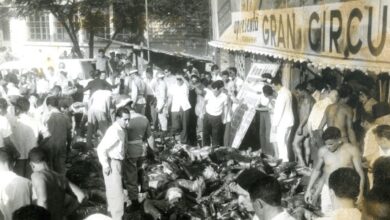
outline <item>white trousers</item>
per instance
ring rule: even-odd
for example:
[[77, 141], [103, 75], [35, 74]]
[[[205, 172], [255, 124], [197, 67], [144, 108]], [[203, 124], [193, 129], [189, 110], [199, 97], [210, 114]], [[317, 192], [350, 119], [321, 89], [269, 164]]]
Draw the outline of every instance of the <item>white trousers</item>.
[[112, 219], [115, 220], [122, 220], [122, 218], [124, 214], [124, 197], [122, 181], [122, 161], [113, 159], [112, 158], [109, 162], [111, 167], [111, 173], [107, 176], [103, 171], [104, 180], [106, 189], [106, 193], [108, 208], [108, 210], [111, 214]]
[[324, 184], [322, 188], [321, 195], [321, 209], [322, 213], [329, 213], [334, 210], [333, 209], [333, 208], [330, 195], [330, 190], [328, 185], [326, 184]]
[[287, 148], [289, 138], [291, 131], [291, 127], [286, 127], [288, 128], [282, 127], [277, 127], [276, 134], [276, 139], [279, 156], [279, 159], [282, 159], [284, 163], [289, 161], [288, 154], [288, 146]]

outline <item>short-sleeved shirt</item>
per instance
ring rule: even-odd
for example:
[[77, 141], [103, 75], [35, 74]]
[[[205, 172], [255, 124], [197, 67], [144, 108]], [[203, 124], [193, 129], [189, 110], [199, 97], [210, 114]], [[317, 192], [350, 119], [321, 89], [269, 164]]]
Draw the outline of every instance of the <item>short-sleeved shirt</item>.
[[0, 115], [0, 148], [3, 147], [4, 147], [4, 143], [3, 139], [11, 136], [12, 132], [11, 126], [8, 120], [5, 116]]
[[13, 172], [9, 171], [1, 171], [0, 174], [0, 210], [3, 215], [5, 220], [11, 220], [13, 212], [18, 209], [24, 206], [31, 204], [32, 190], [32, 186], [30, 180], [24, 178], [17, 175]]
[[128, 139], [128, 141], [125, 147], [126, 151], [126, 156], [129, 158], [135, 158], [145, 156], [144, 153], [145, 154], [143, 145], [144, 141], [152, 135], [152, 134], [149, 121], [146, 117], [133, 111], [132, 111], [130, 115], [131, 119], [130, 117], [129, 125], [127, 129]]
[[226, 94], [222, 93], [221, 93], [217, 96], [215, 96], [213, 92], [209, 90], [206, 90], [206, 92], [205, 101], [207, 102], [205, 107], [206, 109], [206, 113], [213, 116], [217, 116], [222, 115], [224, 108], [227, 104], [228, 99]]

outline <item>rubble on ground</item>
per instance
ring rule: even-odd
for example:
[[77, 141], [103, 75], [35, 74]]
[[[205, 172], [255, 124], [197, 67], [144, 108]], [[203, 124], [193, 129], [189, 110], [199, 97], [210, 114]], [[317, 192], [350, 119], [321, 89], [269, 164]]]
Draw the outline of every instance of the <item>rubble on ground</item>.
[[[283, 196], [283, 205], [298, 219], [304, 219], [304, 210], [314, 207], [307, 207], [303, 201], [303, 189], [311, 172], [310, 168], [303, 168], [294, 163], [284, 163], [260, 152], [241, 152], [235, 149], [223, 147], [214, 150], [209, 147], [202, 148], [176, 144], [171, 140], [167, 140], [164, 145], [157, 142], [159, 153], [148, 156], [144, 169], [145, 177], [141, 188], [146, 192], [142, 194], [143, 209], [135, 213], [128, 213], [127, 219], [157, 219], [161, 214], [161, 219], [251, 219], [253, 212], [248, 212], [241, 202], [242, 199], [232, 187], [231, 183], [235, 182], [238, 176], [250, 168], [257, 169], [269, 175], [275, 176], [282, 185], [284, 191]], [[92, 214], [97, 213], [107, 214], [104, 184], [100, 166], [95, 150], [86, 150], [79, 142], [69, 155], [69, 168], [67, 174], [68, 178], [88, 193], [89, 200], [78, 209], [77, 213], [78, 219], [82, 219]]]

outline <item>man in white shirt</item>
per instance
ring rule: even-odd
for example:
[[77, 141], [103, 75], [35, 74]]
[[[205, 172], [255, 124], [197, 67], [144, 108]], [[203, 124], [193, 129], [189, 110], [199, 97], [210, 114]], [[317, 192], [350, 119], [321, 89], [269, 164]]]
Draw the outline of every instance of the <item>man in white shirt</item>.
[[131, 91], [129, 95], [130, 95], [132, 100], [134, 104], [134, 110], [138, 113], [145, 115], [146, 99], [146, 85], [139, 75], [137, 70], [132, 69], [131, 65], [127, 64], [125, 67], [125, 71], [130, 77], [130, 85]]
[[161, 138], [163, 142], [164, 138], [168, 129], [168, 108], [167, 104], [168, 100], [168, 89], [167, 84], [165, 81], [165, 77], [164, 73], [158, 73], [157, 78], [157, 79], [153, 81], [152, 85], [152, 89], [154, 92], [156, 100], [156, 105], [155, 110], [157, 113], [158, 119], [158, 123], [159, 121], [161, 131], [163, 132]]
[[0, 98], [0, 148], [7, 147], [9, 147], [7, 148], [13, 152], [11, 153], [13, 158], [16, 159], [19, 157], [19, 153], [16, 149], [13, 143], [11, 138], [12, 134], [12, 127], [10, 122], [8, 118], [7, 117], [7, 111], [8, 105], [7, 101], [3, 98]]
[[280, 185], [278, 181], [272, 176], [268, 176], [264, 174], [263, 178], [259, 179], [259, 181], [251, 185], [249, 192], [252, 202], [253, 207], [255, 211], [257, 218], [263, 220], [295, 220], [295, 218], [290, 215], [287, 211], [282, 208], [281, 204], [282, 190]]
[[233, 82], [234, 88], [234, 95], [236, 96], [240, 90], [244, 83], [244, 82], [238, 75], [237, 77], [238, 71], [237, 73], [237, 68], [233, 67], [231, 67], [227, 70], [230, 72], [231, 81]]
[[210, 137], [212, 140], [212, 147], [220, 147], [223, 143], [223, 125], [226, 120], [226, 116], [228, 104], [228, 98], [226, 94], [222, 93], [222, 89], [224, 88], [224, 83], [220, 80], [213, 82], [211, 86], [213, 90], [207, 90], [205, 97], [205, 114], [203, 124], [203, 146], [210, 146]]
[[169, 106], [171, 106], [172, 120], [172, 129], [174, 134], [181, 132], [180, 133], [180, 144], [188, 144], [188, 130], [190, 111], [191, 106], [189, 100], [189, 89], [185, 81], [183, 76], [177, 74], [177, 84], [172, 88], [172, 92], [171, 96], [169, 100]]
[[98, 54], [96, 58], [96, 70], [99, 70], [108, 74], [109, 75], [113, 72], [110, 64], [109, 59], [105, 54], [103, 49], [99, 49], [98, 52]]
[[96, 90], [92, 95], [89, 100], [88, 117], [87, 141], [88, 146], [91, 147], [92, 145], [92, 138], [93, 134], [97, 132], [97, 134], [101, 137], [103, 136], [111, 123], [111, 115], [110, 108], [111, 110], [112, 92], [109, 90]]
[[106, 193], [108, 208], [109, 211], [113, 220], [121, 220], [123, 216], [124, 212], [124, 198], [122, 180], [122, 161], [124, 158], [124, 145], [127, 138], [125, 129], [128, 125], [130, 118], [130, 114], [128, 110], [124, 108], [119, 108], [116, 113], [116, 120], [108, 129], [106, 133], [97, 148], [97, 152], [100, 164], [102, 165], [104, 181], [105, 181]]
[[356, 208], [355, 203], [360, 191], [359, 187], [360, 181], [360, 177], [358, 173], [354, 169], [350, 168], [340, 168], [331, 173], [328, 183], [330, 191], [330, 195], [332, 203], [333, 208], [331, 212], [325, 213], [325, 217], [321, 218], [317, 218], [317, 220], [337, 220], [352, 219], [361, 220], [361, 212]]
[[219, 66], [215, 64], [211, 66], [212, 81], [222, 80], [222, 78]]
[[278, 94], [276, 99], [275, 104], [272, 121], [272, 130], [276, 135], [277, 143], [277, 147], [275, 150], [275, 156], [278, 158], [283, 160], [283, 162], [289, 162], [288, 153], [288, 146], [287, 146], [292, 127], [294, 124], [294, 118], [292, 106], [292, 95], [290, 91], [286, 88], [282, 86], [279, 76], [271, 80], [274, 87]]
[[16, 210], [31, 203], [32, 193], [32, 187], [31, 182], [27, 179], [19, 176], [12, 172], [12, 166], [13, 160], [11, 156], [7, 150], [1, 147], [0, 152], [0, 207], [0, 212], [3, 214], [4, 220], [12, 220], [12, 213]]
[[30, 150], [37, 146], [38, 142], [39, 128], [39, 122], [29, 115], [28, 116], [28, 112], [30, 108], [30, 104], [28, 99], [24, 97], [19, 97], [16, 103], [17, 118], [13, 128], [13, 132], [12, 138], [16, 148], [20, 154], [20, 158], [17, 161], [15, 167], [15, 171], [18, 175], [23, 176], [29, 178], [31, 174], [31, 169], [27, 162], [28, 160], [28, 154]]

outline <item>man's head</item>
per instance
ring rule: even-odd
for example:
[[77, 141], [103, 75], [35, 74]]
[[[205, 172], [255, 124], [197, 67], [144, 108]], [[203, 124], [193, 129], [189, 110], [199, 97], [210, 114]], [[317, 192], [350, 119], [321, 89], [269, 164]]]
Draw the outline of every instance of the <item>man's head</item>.
[[212, 76], [210, 72], [206, 72], [205, 74], [205, 78], [210, 82], [212, 81]]
[[24, 206], [14, 211], [12, 218], [12, 220], [49, 220], [51, 219], [50, 212], [44, 208], [40, 206], [36, 205], [26, 205], [28, 206]]
[[184, 79], [182, 75], [176, 75], [177, 84], [180, 86], [184, 84]]
[[340, 147], [343, 142], [341, 140], [341, 134], [340, 130], [336, 127], [328, 127], [324, 132], [322, 136], [323, 141], [324, 141], [326, 146], [329, 151], [334, 152]]
[[115, 58], [115, 52], [110, 52], [110, 58], [113, 59]]
[[351, 87], [349, 85], [345, 84], [343, 84], [343, 86], [342, 84], [338, 90], [338, 95], [340, 100], [344, 102], [347, 102], [349, 100], [350, 96], [351, 95], [353, 91]]
[[150, 80], [151, 79], [153, 79], [153, 69], [150, 67], [148, 67], [145, 72], [146, 76], [146, 78]]
[[360, 177], [359, 175], [354, 169], [350, 168], [339, 168], [330, 174], [328, 182], [329, 183], [329, 187], [331, 191], [331, 195], [336, 197], [338, 199], [343, 199], [356, 200], [359, 194], [360, 190], [359, 185], [360, 187]]
[[371, 98], [371, 96], [369, 90], [365, 89], [363, 89], [359, 91], [359, 101], [364, 104], [365, 103]]
[[230, 77], [234, 80], [237, 76], [237, 68], [235, 67], [229, 67], [228, 70], [230, 74]]
[[275, 88], [278, 92], [278, 89], [282, 87], [281, 78], [280, 79], [280, 74], [276, 74], [274, 78], [271, 80], [271, 84], [274, 85]]
[[328, 98], [332, 101], [330, 102], [335, 103], [339, 100], [339, 96], [338, 91], [334, 90], [331, 90], [328, 95]]
[[374, 162], [373, 167], [373, 176], [374, 182], [373, 180], [373, 185], [379, 187], [383, 186], [387, 186], [390, 182], [390, 157], [380, 157]]
[[60, 86], [56, 85], [51, 89], [50, 94], [51, 95], [57, 97], [61, 96], [62, 90], [62, 88]]
[[126, 128], [128, 126], [130, 118], [130, 114], [129, 110], [123, 107], [122, 107], [117, 110], [115, 115], [117, 123], [119, 124], [121, 128]]
[[308, 94], [310, 92], [307, 90], [307, 86], [305, 84], [301, 83], [302, 84], [298, 84], [295, 88], [296, 92], [298, 96], [298, 97], [302, 97]]
[[258, 217], [262, 218], [266, 212], [273, 208], [281, 207], [282, 190], [280, 185], [278, 181], [274, 177], [268, 176], [264, 176], [263, 178], [259, 179], [257, 183], [252, 184], [251, 188], [249, 189], [249, 193], [252, 201], [253, 207]]
[[13, 158], [11, 154], [7, 149], [7, 148], [2, 147], [4, 148], [0, 148], [0, 170], [5, 171], [7, 171], [12, 170], [14, 162]]
[[27, 81], [27, 76], [28, 75], [24, 74], [20, 76], [20, 82], [21, 84], [25, 84]]
[[211, 84], [212, 91], [215, 96], [219, 96], [221, 94], [223, 87], [224, 89], [224, 85], [223, 81], [219, 80], [216, 81]]
[[59, 106], [59, 102], [58, 97], [52, 96], [48, 96], [50, 97], [47, 97], [46, 101], [46, 105], [50, 108], [58, 108]]
[[222, 79], [224, 82], [228, 82], [229, 80], [230, 75], [229, 71], [225, 70], [223, 72], [222, 70], [221, 76], [222, 74]]
[[367, 219], [382, 220], [386, 220], [390, 219], [390, 190], [388, 182], [386, 185], [375, 186], [375, 184], [373, 187], [365, 196], [364, 208]]
[[375, 138], [379, 146], [380, 145], [382, 148], [386, 149], [390, 149], [390, 125], [384, 124], [383, 124], [376, 127], [373, 132], [374, 132]]
[[192, 85], [198, 85], [200, 82], [200, 77], [196, 75], [192, 75], [191, 77], [191, 81]]
[[219, 73], [220, 70], [218, 65], [215, 64], [211, 66], [211, 71], [215, 74]]
[[41, 147], [36, 147], [32, 149], [31, 149], [28, 156], [30, 165], [32, 169], [34, 172], [37, 171], [41, 170], [47, 167], [48, 159], [47, 152]]
[[170, 73], [172, 73], [170, 68], [169, 67], [165, 67], [167, 68], [164, 68], [164, 72], [165, 76], [168, 76], [172, 74]]
[[272, 97], [274, 93], [274, 91], [272, 87], [268, 85], [264, 85], [262, 90], [265, 97]]
[[103, 70], [100, 74], [99, 78], [102, 80], [105, 80], [107, 76], [106, 72], [104, 71]]
[[104, 50], [103, 49], [99, 49], [98, 51], [98, 55], [99, 57], [103, 57], [104, 55]]
[[30, 103], [28, 99], [24, 97], [19, 97], [16, 102], [16, 108], [19, 114], [20, 113], [27, 113], [29, 111], [30, 107]]

